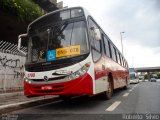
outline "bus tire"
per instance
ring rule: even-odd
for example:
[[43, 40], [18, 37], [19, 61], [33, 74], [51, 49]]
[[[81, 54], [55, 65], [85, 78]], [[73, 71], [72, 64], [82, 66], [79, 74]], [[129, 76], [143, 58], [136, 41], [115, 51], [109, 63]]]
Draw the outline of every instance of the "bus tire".
[[125, 90], [129, 89], [128, 88], [128, 86], [127, 77], [126, 79], [126, 85], [122, 88]]
[[106, 92], [105, 90], [104, 97], [107, 101], [108, 100], [112, 98], [113, 90], [113, 83], [111, 78], [109, 76], [108, 79], [108, 84], [109, 82], [108, 86], [108, 90]]

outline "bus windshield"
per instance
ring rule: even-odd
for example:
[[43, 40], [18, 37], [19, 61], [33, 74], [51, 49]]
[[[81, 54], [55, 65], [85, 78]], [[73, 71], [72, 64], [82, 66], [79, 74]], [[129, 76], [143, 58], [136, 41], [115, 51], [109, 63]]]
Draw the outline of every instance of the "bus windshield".
[[30, 62], [44, 62], [56, 60], [66, 58], [84, 54], [88, 52], [89, 48], [88, 45], [87, 34], [86, 25], [85, 21], [78, 21], [74, 22], [61, 22], [58, 24], [50, 26], [44, 27], [30, 31], [33, 33], [35, 33], [30, 36], [30, 38], [28, 46], [28, 57], [27, 61]]
[[135, 72], [135, 69], [133, 68], [129, 68], [129, 72], [132, 73], [130, 72]]
[[130, 80], [135, 80], [136, 78], [135, 74], [130, 74]]

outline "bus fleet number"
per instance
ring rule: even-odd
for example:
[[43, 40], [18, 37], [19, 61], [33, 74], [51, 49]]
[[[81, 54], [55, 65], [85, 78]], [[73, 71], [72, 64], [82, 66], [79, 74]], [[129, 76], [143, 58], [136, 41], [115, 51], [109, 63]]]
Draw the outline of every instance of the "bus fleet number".
[[29, 72], [28, 77], [31, 78], [35, 77], [35, 73], [30, 73]]

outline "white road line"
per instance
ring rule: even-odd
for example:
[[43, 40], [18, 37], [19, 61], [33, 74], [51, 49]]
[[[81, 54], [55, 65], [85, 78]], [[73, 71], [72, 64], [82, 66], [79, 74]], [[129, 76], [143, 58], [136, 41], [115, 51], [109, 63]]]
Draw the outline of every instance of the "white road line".
[[135, 85], [132, 87], [135, 88], [137, 86]]
[[113, 111], [117, 106], [118, 108], [118, 106], [121, 102], [122, 101], [117, 101], [115, 102], [109, 107], [104, 111]]
[[132, 88], [132, 90], [136, 87], [138, 86], [136, 85], [135, 84]]
[[130, 89], [129, 92], [132, 92], [132, 89]]
[[122, 96], [125, 97], [126, 97], [130, 94], [128, 93], [126, 93]]

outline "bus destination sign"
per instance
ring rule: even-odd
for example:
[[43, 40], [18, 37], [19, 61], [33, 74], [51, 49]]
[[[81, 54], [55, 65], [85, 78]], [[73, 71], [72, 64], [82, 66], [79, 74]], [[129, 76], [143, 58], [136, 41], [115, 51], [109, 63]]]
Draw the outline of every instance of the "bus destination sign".
[[73, 55], [79, 55], [80, 53], [80, 45], [74, 45], [76, 46], [72, 46], [61, 48], [56, 49], [56, 58], [68, 56]]

